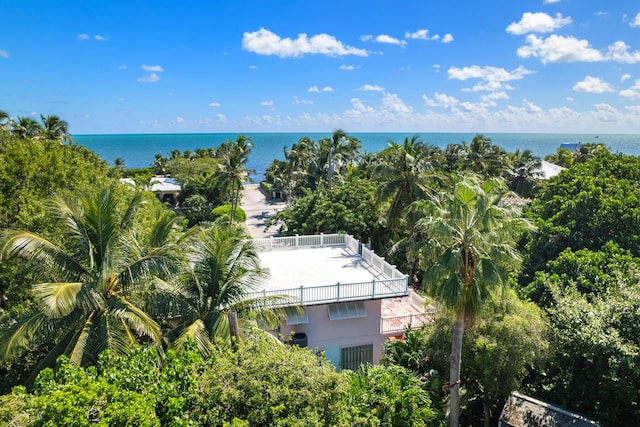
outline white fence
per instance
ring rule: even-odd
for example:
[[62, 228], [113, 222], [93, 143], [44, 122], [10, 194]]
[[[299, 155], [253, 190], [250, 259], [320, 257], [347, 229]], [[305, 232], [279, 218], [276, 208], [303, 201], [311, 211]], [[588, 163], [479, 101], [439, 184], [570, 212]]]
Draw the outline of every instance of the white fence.
[[[267, 251], [283, 249], [327, 247], [349, 247], [355, 253], [359, 253], [358, 247], [360, 245], [358, 241], [352, 237], [344, 234], [321, 234], [317, 235], [278, 237], [272, 237], [252, 240], [258, 251]], [[354, 243], [351, 241], [357, 242], [354, 250]]]
[[247, 294], [247, 298], [269, 297], [273, 299], [269, 305], [275, 306], [312, 305], [319, 304], [334, 303], [346, 301], [364, 300], [403, 296], [407, 295], [408, 290], [406, 278], [398, 279], [373, 280], [369, 282], [347, 283], [337, 283], [332, 285], [307, 287], [303, 286], [296, 288], [252, 292]]
[[431, 323], [435, 314], [435, 310], [427, 311], [428, 312], [407, 315], [390, 317], [381, 318], [381, 334], [385, 335], [388, 334], [397, 334], [402, 333], [408, 329], [412, 330], [421, 328], [423, 325]]
[[385, 261], [384, 257], [381, 257], [375, 254], [374, 251], [362, 246], [362, 258], [377, 271], [386, 277], [395, 278], [407, 277], [404, 274], [397, 270], [395, 266], [391, 265]]

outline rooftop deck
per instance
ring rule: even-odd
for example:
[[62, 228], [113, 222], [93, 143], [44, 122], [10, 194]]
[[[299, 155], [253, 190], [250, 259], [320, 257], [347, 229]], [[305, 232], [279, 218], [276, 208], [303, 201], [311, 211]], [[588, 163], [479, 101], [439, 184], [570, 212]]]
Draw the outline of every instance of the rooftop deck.
[[408, 292], [408, 278], [391, 265], [348, 235], [320, 235], [312, 236], [276, 237], [255, 240], [263, 266], [270, 269], [271, 277], [262, 289], [249, 295], [287, 295], [280, 303], [282, 305], [310, 305], [349, 301], [407, 296]]

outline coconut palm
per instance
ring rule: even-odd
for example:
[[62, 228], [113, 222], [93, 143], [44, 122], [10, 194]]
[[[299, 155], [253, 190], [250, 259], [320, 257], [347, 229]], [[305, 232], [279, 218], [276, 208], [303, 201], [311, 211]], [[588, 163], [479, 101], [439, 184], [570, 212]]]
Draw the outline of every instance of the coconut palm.
[[62, 142], [67, 142], [71, 141], [70, 135], [68, 132], [68, 123], [55, 115], [50, 115], [46, 116], [40, 115], [41, 119], [41, 132], [36, 135], [37, 140], [38, 139], [52, 140]]
[[506, 152], [500, 147], [492, 144], [491, 139], [480, 134], [474, 137], [472, 141], [468, 146], [463, 142], [463, 146], [467, 155], [463, 160], [463, 166], [464, 168], [485, 177], [494, 177], [501, 176], [504, 172], [510, 168]]
[[511, 164], [513, 165], [513, 169], [505, 173], [506, 179], [510, 189], [519, 195], [526, 198], [530, 198], [536, 185], [543, 176], [541, 169], [541, 160], [537, 157], [529, 150], [520, 151], [516, 149], [516, 152], [509, 155]]
[[[46, 348], [48, 352], [35, 371], [53, 363], [58, 355], [65, 354], [77, 365], [92, 363], [103, 349], [110, 349], [117, 354], [126, 354], [139, 341], [149, 342], [161, 350], [161, 329], [151, 313], [171, 305], [172, 289], [162, 280], [171, 276], [180, 264], [176, 234], [177, 218], [172, 212], [159, 210], [155, 218], [145, 218], [146, 222], [136, 221], [136, 213], [142, 201], [140, 192], [126, 197], [124, 188], [109, 186], [93, 192], [82, 192], [73, 198], [55, 197], [49, 207], [51, 217], [61, 221], [68, 233], [61, 246], [29, 231], [11, 230], [3, 231], [0, 249], [2, 257], [17, 256], [24, 258], [48, 279], [31, 286], [38, 308], [0, 334], [0, 359], [9, 361], [34, 348]], [[152, 225], [147, 229], [139, 228], [142, 223]]]
[[221, 192], [227, 194], [232, 208], [232, 213], [230, 216], [230, 224], [235, 219], [237, 207], [239, 206], [241, 189], [244, 182], [251, 182], [250, 174], [256, 172], [246, 168], [246, 164], [253, 145], [250, 138], [240, 135], [235, 142], [229, 141], [221, 145], [218, 149], [218, 155], [222, 158], [219, 164], [220, 172], [218, 180], [218, 184], [223, 191]]
[[209, 228], [203, 228], [196, 231], [192, 237], [189, 256], [193, 263], [192, 272], [183, 280], [191, 306], [190, 313], [183, 316], [182, 321], [168, 336], [176, 338], [174, 342], [177, 348], [182, 348], [188, 339], [195, 339], [201, 352], [206, 355], [212, 347], [213, 341], [218, 337], [230, 343], [228, 311], [237, 311], [241, 334], [260, 331], [258, 324], [276, 327], [284, 314], [281, 310], [272, 308], [271, 302], [277, 302], [278, 297], [249, 298], [248, 293], [252, 292], [268, 278], [268, 271], [261, 266], [258, 255], [251, 239], [247, 239], [238, 229], [218, 223]]
[[2, 110], [0, 110], [0, 131], [9, 131], [10, 127], [10, 122], [11, 122], [9, 114]]
[[35, 120], [27, 117], [18, 117], [16, 121], [11, 122], [11, 134], [21, 139], [34, 138], [42, 132], [42, 128], [39, 123]]
[[445, 192], [425, 203], [424, 207], [430, 213], [416, 224], [427, 239], [424, 246], [423, 262], [426, 269], [423, 282], [429, 294], [446, 307], [452, 309], [456, 316], [453, 333], [449, 380], [450, 398], [450, 411], [449, 426], [458, 427], [460, 401], [460, 376], [462, 341], [465, 326], [500, 289], [504, 287], [510, 272], [520, 261], [520, 255], [514, 248], [516, 233], [529, 225], [527, 221], [521, 217], [515, 207], [501, 206], [501, 201], [508, 193], [501, 180], [489, 180], [480, 184], [468, 178], [455, 182], [450, 192]]

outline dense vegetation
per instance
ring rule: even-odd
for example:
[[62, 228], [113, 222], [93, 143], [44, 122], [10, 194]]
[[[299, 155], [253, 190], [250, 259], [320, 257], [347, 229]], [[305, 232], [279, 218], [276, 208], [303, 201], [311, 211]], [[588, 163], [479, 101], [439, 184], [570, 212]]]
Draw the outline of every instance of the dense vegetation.
[[[241, 136], [218, 147], [156, 156], [148, 170], [128, 170], [121, 160], [111, 169], [98, 156], [73, 143], [65, 122], [54, 116], [41, 117], [41, 122], [0, 113], [0, 218], [2, 222], [0, 277], [0, 423], [19, 426], [72, 425], [131, 425], [442, 426], [447, 412], [450, 425], [494, 425], [506, 398], [513, 389], [588, 415], [606, 426], [640, 424], [640, 328], [640, 218], [639, 159], [610, 152], [601, 145], [585, 144], [576, 152], [561, 149], [549, 159], [568, 168], [546, 182], [539, 175], [540, 160], [526, 152], [507, 153], [483, 135], [439, 149], [410, 136], [378, 153], [361, 153], [362, 143], [341, 130], [318, 142], [303, 137], [267, 170], [265, 186], [282, 194], [289, 202], [279, 216], [284, 234], [345, 232], [362, 239], [410, 275], [412, 282], [440, 308], [433, 324], [385, 344], [384, 365], [337, 373], [322, 357], [307, 350], [281, 345], [258, 326], [275, 325], [284, 314], [246, 296], [264, 277], [254, 249], [237, 223], [244, 219], [238, 204], [252, 142]], [[177, 208], [169, 209], [142, 188], [153, 173], [169, 174], [183, 186]], [[237, 313], [240, 327], [236, 338], [230, 335], [229, 312]], [[138, 187], [118, 185], [117, 177], [133, 177]]]

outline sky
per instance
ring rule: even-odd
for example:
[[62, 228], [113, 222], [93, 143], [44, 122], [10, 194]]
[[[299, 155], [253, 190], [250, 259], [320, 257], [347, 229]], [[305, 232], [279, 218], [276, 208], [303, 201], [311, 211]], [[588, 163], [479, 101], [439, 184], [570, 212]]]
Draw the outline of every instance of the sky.
[[338, 128], [349, 132], [640, 133], [640, 2], [627, 0], [440, 0], [254, 1], [22, 0], [2, 3], [0, 31], [0, 108], [14, 118], [55, 114], [68, 122], [71, 134], [274, 132], [330, 132]]

